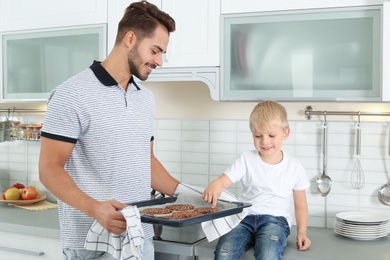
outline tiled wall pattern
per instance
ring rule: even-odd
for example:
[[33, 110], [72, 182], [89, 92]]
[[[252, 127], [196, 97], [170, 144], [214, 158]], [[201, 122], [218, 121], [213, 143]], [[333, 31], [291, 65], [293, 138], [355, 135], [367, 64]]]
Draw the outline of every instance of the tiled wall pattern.
[[[43, 190], [45, 189], [39, 181], [38, 170], [38, 164], [40, 145], [40, 141], [33, 141], [13, 140], [15, 141], [3, 142], [0, 143], [0, 188], [4, 188], [17, 182], [30, 185], [34, 185]], [[43, 116], [27, 116], [20, 118], [22, 124], [37, 124], [43, 122]]]
[[[311, 181], [311, 186], [307, 193], [309, 208], [309, 226], [332, 228], [335, 216], [338, 212], [349, 211], [363, 211], [380, 212], [390, 216], [390, 207], [382, 205], [377, 198], [377, 189], [390, 179], [390, 158], [388, 154], [389, 138], [387, 123], [361, 123], [362, 135], [361, 164], [365, 174], [366, 183], [364, 188], [360, 190], [352, 189], [350, 179], [355, 161], [356, 122], [327, 122], [328, 135], [327, 158], [327, 173], [332, 179], [332, 189], [327, 197], [321, 197], [317, 190], [316, 180], [322, 172], [323, 147], [322, 143], [323, 123], [318, 121], [290, 121], [291, 134], [284, 146], [284, 150], [291, 155], [297, 157], [303, 164]], [[183, 182], [204, 187], [213, 179], [223, 172], [235, 159], [242, 152], [253, 148], [248, 121], [188, 120], [168, 120], [158, 119], [155, 126], [155, 154], [171, 174]], [[240, 191], [240, 184], [235, 184], [228, 190], [237, 195]]]
[[[328, 121], [328, 169], [327, 173], [332, 179], [333, 183], [331, 191], [327, 197], [321, 197], [317, 191], [315, 179], [322, 173], [322, 122], [316, 121], [290, 121], [291, 134], [284, 146], [284, 150], [291, 155], [297, 157], [303, 164], [311, 181], [311, 186], [307, 193], [309, 208], [309, 226], [332, 228], [336, 213], [346, 211], [363, 211], [380, 212], [390, 216], [390, 207], [382, 205], [377, 198], [377, 189], [390, 180], [390, 157], [388, 153], [389, 140], [388, 123], [382, 122], [361, 122], [362, 138], [361, 160], [365, 175], [366, 183], [363, 189], [359, 190], [353, 189], [350, 183], [350, 179], [355, 159], [355, 122], [346, 122]], [[242, 152], [253, 148], [248, 120], [204, 120], [158, 119], [155, 122], [155, 154], [171, 174], [184, 183], [205, 187], [209, 182], [223, 172], [235, 159]], [[0, 143], [0, 186], [5, 187], [16, 182], [34, 184], [43, 189], [38, 177], [38, 162], [40, 143], [35, 141], [15, 141]], [[233, 184], [229, 191], [237, 195], [240, 191], [240, 184]]]

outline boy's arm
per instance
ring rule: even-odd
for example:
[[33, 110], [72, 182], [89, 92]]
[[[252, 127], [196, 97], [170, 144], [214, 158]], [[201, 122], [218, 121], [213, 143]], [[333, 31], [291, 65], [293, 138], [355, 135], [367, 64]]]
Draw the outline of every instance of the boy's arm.
[[310, 246], [311, 242], [306, 233], [307, 232], [308, 220], [308, 209], [305, 190], [294, 190], [293, 194], [294, 198], [295, 213], [297, 228], [297, 239], [296, 243], [299, 250], [302, 251], [307, 250]]
[[215, 207], [217, 203], [217, 199], [219, 198], [221, 194], [223, 189], [225, 189], [231, 185], [232, 183], [231, 179], [227, 176], [227, 175], [223, 174], [214, 180], [208, 185], [204, 191], [203, 196], [204, 200], [211, 204], [212, 204], [213, 209]]

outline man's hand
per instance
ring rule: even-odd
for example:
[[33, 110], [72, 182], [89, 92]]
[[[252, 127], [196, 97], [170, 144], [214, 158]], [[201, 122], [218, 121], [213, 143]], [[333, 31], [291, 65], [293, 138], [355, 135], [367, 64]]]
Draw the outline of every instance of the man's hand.
[[127, 205], [123, 203], [113, 200], [103, 201], [98, 202], [98, 206], [95, 210], [93, 216], [108, 232], [118, 235], [122, 233], [126, 230], [126, 221], [123, 215], [118, 210], [124, 209]]

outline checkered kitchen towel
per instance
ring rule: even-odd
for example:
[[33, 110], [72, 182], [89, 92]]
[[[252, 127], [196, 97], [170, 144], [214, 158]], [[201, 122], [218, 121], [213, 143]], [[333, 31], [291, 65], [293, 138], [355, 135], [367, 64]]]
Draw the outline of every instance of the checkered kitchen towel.
[[[227, 233], [237, 226], [249, 213], [245, 207], [242, 212], [232, 215], [204, 222], [201, 223], [203, 232], [206, 236], [207, 240], [210, 242], [218, 238]], [[187, 184], [180, 183], [177, 188], [175, 192], [176, 195], [182, 193], [188, 193], [203, 194], [204, 189], [202, 188]], [[219, 199], [227, 201], [237, 201], [236, 197], [232, 194], [225, 190], [223, 190]]]
[[136, 206], [129, 206], [121, 211], [126, 220], [127, 230], [119, 235], [115, 235], [109, 232], [105, 229], [96, 221], [93, 224], [88, 232], [84, 248], [90, 250], [107, 252], [117, 259], [123, 260], [128, 259], [142, 259], [143, 252], [144, 234], [141, 222], [140, 214]]

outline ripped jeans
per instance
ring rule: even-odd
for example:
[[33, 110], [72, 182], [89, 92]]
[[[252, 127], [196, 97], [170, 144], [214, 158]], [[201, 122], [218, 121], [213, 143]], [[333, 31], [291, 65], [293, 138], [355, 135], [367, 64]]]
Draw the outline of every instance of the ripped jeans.
[[287, 238], [290, 234], [290, 229], [285, 217], [277, 217], [269, 215], [248, 215], [240, 224], [231, 231], [220, 238], [214, 253], [215, 256], [214, 260], [237, 260], [248, 250], [252, 247], [254, 247], [254, 255], [256, 260], [276, 260], [281, 259], [286, 245], [287, 245]]

